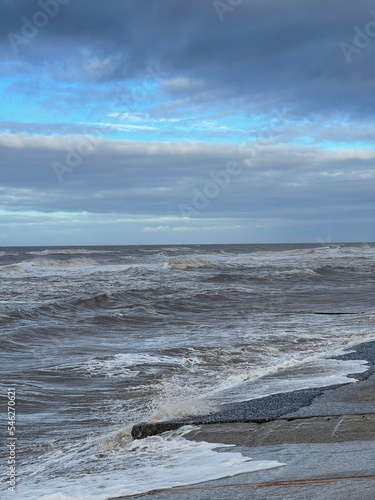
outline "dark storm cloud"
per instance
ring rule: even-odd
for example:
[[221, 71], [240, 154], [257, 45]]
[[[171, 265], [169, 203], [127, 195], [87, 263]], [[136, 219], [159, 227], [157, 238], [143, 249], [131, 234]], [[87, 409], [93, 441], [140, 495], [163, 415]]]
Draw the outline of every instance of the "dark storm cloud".
[[[173, 0], [151, 1], [108, 0], [104, 2], [94, 2], [87, 0], [72, 0], [60, 6], [59, 12], [26, 44], [20, 44], [18, 54], [14, 52], [8, 39], [9, 32], [21, 33], [23, 15], [29, 20], [41, 8], [39, 2], [28, 0], [1, 1], [0, 33], [2, 62], [25, 62], [34, 67], [42, 67], [54, 78], [101, 81], [123, 81], [142, 76], [145, 65], [158, 63], [169, 79], [185, 77], [193, 83], [189, 86], [181, 87], [165, 84], [164, 91], [168, 97], [184, 96], [192, 104], [203, 102], [225, 103], [234, 99], [239, 109], [246, 111], [261, 110], [265, 112], [271, 108], [286, 105], [296, 114], [325, 114], [333, 112], [359, 117], [373, 114], [375, 110], [374, 85], [375, 77], [373, 36], [358, 40], [359, 48], [353, 45], [357, 27], [362, 31], [375, 17], [371, 15], [374, 5], [371, 0], [354, 1], [350, 0], [247, 0], [237, 2], [220, 17], [214, 0]], [[340, 45], [347, 42], [355, 49], [348, 64]]]

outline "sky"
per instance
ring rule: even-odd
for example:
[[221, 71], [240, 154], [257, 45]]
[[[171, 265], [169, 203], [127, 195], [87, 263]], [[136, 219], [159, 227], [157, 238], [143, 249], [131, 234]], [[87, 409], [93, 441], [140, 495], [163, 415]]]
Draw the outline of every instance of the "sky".
[[324, 244], [348, 241], [374, 241], [375, 173], [375, 3], [367, 0], [0, 0], [0, 246], [69, 245], [314, 242]]

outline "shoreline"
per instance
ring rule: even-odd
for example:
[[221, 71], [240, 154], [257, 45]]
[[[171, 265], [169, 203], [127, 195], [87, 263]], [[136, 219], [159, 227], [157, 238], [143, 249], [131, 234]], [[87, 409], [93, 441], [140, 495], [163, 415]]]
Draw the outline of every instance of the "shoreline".
[[[367, 370], [362, 373], [348, 375], [349, 379], [354, 377], [357, 381], [353, 383], [339, 384], [321, 387], [304, 389], [289, 392], [279, 393], [264, 397], [247, 401], [226, 404], [218, 411], [210, 414], [187, 417], [180, 419], [155, 422], [141, 422], [133, 426], [131, 432], [133, 439], [142, 439], [146, 437], [177, 429], [185, 425], [200, 425], [246, 423], [262, 424], [282, 419], [310, 418], [312, 415], [302, 409], [311, 407], [316, 399], [331, 391], [335, 391], [345, 388], [357, 388], [358, 384], [367, 380], [375, 373], [375, 339], [347, 348], [348, 352], [333, 358], [344, 360], [365, 360], [369, 363]], [[336, 407], [335, 414], [332, 408], [321, 409], [321, 415], [330, 416], [343, 414], [343, 410]]]
[[[193, 424], [199, 419], [194, 417], [187, 421], [173, 421], [150, 424], [143, 423], [143, 430], [160, 432], [186, 424], [199, 426], [185, 435], [186, 439], [218, 444], [217, 452], [224, 453], [236, 450], [251, 460], [276, 460], [284, 465], [273, 469], [240, 473], [233, 476], [170, 488], [156, 490], [129, 496], [119, 496], [116, 500], [147, 498], [154, 500], [209, 500], [214, 497], [218, 500], [226, 500], [231, 497], [241, 500], [266, 500], [270, 498], [286, 500], [299, 500], [303, 498], [316, 498], [327, 500], [331, 498], [373, 500], [375, 483], [375, 341], [368, 341], [350, 348], [350, 352], [337, 357], [339, 359], [367, 359], [369, 367], [365, 372], [352, 376], [357, 382], [269, 396], [254, 409], [248, 408], [258, 400], [247, 402], [243, 408], [241, 403], [229, 404], [223, 413], [199, 417], [201, 423]], [[258, 411], [258, 419], [240, 420], [242, 410], [245, 417]], [[276, 405], [271, 415], [260, 417], [260, 412], [272, 409], [272, 404]], [[233, 420], [225, 422], [228, 411], [232, 411]], [[294, 409], [278, 416], [287, 407]]]

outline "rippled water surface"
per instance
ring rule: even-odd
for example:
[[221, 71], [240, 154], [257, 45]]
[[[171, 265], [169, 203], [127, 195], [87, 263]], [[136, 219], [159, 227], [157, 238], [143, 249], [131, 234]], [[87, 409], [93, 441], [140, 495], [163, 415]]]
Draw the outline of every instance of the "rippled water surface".
[[17, 395], [18, 477], [17, 492], [18, 498], [86, 498], [101, 499], [171, 485], [170, 469], [174, 467], [173, 484], [186, 484], [242, 471], [276, 466], [272, 461], [261, 464], [239, 457], [237, 466], [229, 463], [230, 453], [216, 453], [211, 445], [193, 445], [184, 438], [185, 429], [132, 444], [129, 432], [133, 424], [145, 419], [157, 420], [207, 412], [226, 402], [246, 400], [278, 392], [351, 381], [346, 375], [365, 371], [366, 363], [329, 359], [332, 355], [353, 344], [374, 338], [374, 312], [375, 244], [337, 245], [241, 245], [162, 247], [5, 248], [0, 250], [0, 336], [3, 395], [9, 386], [15, 387]]

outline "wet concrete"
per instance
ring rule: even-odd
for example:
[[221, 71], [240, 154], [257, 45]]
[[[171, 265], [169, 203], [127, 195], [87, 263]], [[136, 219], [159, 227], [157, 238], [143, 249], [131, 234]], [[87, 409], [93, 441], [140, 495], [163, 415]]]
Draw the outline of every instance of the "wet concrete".
[[[152, 492], [121, 498], [128, 499], [143, 498], [153, 500], [209, 500], [213, 499], [264, 500], [277, 499], [302, 500], [306, 499], [316, 500], [331, 499], [350, 500], [373, 500], [375, 488], [375, 441], [362, 441], [358, 440], [335, 443], [311, 443], [258, 446], [238, 446], [235, 450], [255, 460], [277, 460], [286, 464], [286, 466], [268, 470], [242, 474], [227, 478], [166, 490]], [[225, 449], [218, 449], [224, 453]]]
[[[287, 499], [291, 500], [337, 498], [344, 499], [373, 500], [375, 489], [375, 414], [329, 417], [316, 417], [304, 419], [282, 420], [262, 424], [246, 423], [206, 425], [189, 433], [186, 438], [197, 441], [218, 442], [230, 445], [235, 443], [237, 451], [256, 460], [276, 460], [287, 465], [276, 469], [239, 475], [234, 477], [195, 485], [200, 488], [199, 492], [193, 490], [193, 495], [180, 496], [184, 493], [176, 491], [176, 500], [191, 498], [208, 499], [210, 494], [216, 498]], [[167, 498], [164, 494], [153, 496], [156, 500]]]
[[159, 422], [142, 422], [132, 427], [132, 437], [135, 439], [140, 439], [167, 431], [171, 430], [175, 430], [184, 425], [198, 425], [214, 423], [247, 422], [256, 422], [260, 423], [274, 420], [285, 414], [294, 412], [304, 406], [310, 405], [317, 396], [323, 394], [323, 389], [319, 388], [314, 388], [286, 393], [278, 394], [263, 398], [236, 403], [223, 405], [220, 412], [214, 413], [208, 415], [188, 417], [184, 419]]
[[[375, 342], [367, 342], [351, 348], [348, 352], [336, 358], [346, 360], [353, 359], [368, 360], [368, 371], [351, 376], [360, 381], [360, 386], [356, 383], [350, 383], [346, 385], [336, 385], [325, 387], [307, 389], [284, 393], [275, 394], [270, 396], [253, 400], [223, 405], [218, 412], [206, 415], [188, 417], [183, 419], [158, 422], [141, 422], [133, 426], [132, 435], [134, 439], [139, 439], [171, 430], [175, 430], [184, 425], [199, 425], [215, 423], [248, 422], [262, 423], [282, 418], [299, 418], [305, 416], [356, 414], [375, 412], [375, 398], [371, 388], [374, 382], [375, 373]], [[367, 396], [359, 397], [358, 390], [363, 391], [364, 395], [369, 392]], [[350, 393], [355, 399], [350, 403]], [[367, 380], [367, 384], [362, 384]]]
[[346, 385], [333, 390], [324, 391], [321, 395], [315, 398], [309, 406], [302, 407], [296, 411], [285, 414], [282, 418], [298, 418], [329, 415], [350, 415], [375, 413], [375, 375], [371, 375], [367, 380], [358, 383]]
[[312, 482], [308, 484], [289, 483], [285, 485], [256, 485], [252, 484], [232, 485], [221, 485], [214, 487], [206, 487], [202, 486], [198, 489], [173, 490], [161, 492], [156, 492], [149, 495], [123, 497], [128, 499], [147, 498], [154, 500], [226, 500], [230, 499], [237, 500], [334, 500], [374, 500], [374, 493], [375, 481], [370, 479], [357, 479], [352, 480], [340, 479], [328, 482]]
[[316, 417], [304, 419], [286, 420], [279, 420], [263, 424], [249, 423], [216, 424], [206, 425], [189, 433], [184, 437], [197, 441], [204, 441], [213, 443], [234, 444], [238, 446], [261, 446], [283, 444], [318, 443], [332, 443], [352, 441], [375, 441], [375, 414], [367, 415], [345, 415], [330, 417]]
[[[345, 385], [276, 395], [258, 400], [226, 406], [221, 413], [200, 418], [203, 425], [186, 435], [187, 439], [232, 445], [236, 446], [235, 450], [254, 460], [274, 460], [287, 465], [267, 470], [241, 474], [232, 477], [181, 487], [124, 497], [124, 499], [149, 498], [153, 500], [217, 500], [235, 499], [240, 500], [268, 500], [272, 499], [293, 500], [374, 500], [375, 493], [375, 342], [370, 342], [356, 347], [354, 351], [343, 355], [341, 359], [368, 359], [369, 371], [355, 376], [361, 381]], [[234, 451], [233, 446], [216, 449], [219, 452]], [[175, 426], [182, 425], [182, 420], [169, 423]], [[154, 427], [154, 431], [160, 431], [164, 427]], [[193, 418], [187, 423], [195, 423]]]

